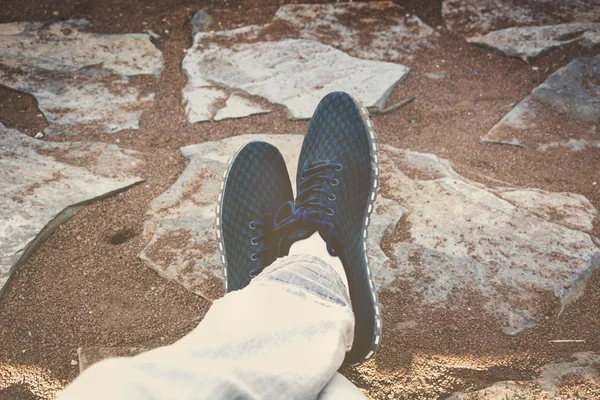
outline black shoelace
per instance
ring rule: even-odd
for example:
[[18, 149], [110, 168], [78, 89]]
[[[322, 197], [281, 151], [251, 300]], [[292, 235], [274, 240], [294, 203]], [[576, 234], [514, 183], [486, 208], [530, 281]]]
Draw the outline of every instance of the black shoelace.
[[[279, 208], [274, 217], [272, 224], [268, 223], [268, 217], [262, 222], [251, 221], [249, 225], [251, 229], [259, 228], [266, 232], [252, 238], [251, 244], [257, 246], [262, 239], [271, 233], [289, 225], [300, 223], [305, 224], [314, 224], [327, 231], [326, 248], [333, 257], [338, 255], [332, 247], [332, 241], [334, 230], [333, 224], [322, 219], [319, 209], [329, 216], [333, 216], [335, 211], [319, 201], [319, 194], [326, 194], [330, 201], [336, 201], [336, 196], [323, 187], [323, 181], [327, 182], [334, 187], [339, 185], [339, 180], [325, 174], [330, 167], [339, 172], [344, 168], [340, 163], [322, 162], [309, 168], [303, 172], [298, 194], [295, 201], [288, 201]], [[260, 249], [250, 256], [251, 261], [257, 261], [259, 256], [273, 249], [274, 245]], [[260, 274], [266, 266], [261, 266], [251, 270], [249, 274], [253, 278]], [[279, 215], [289, 209], [286, 217], [280, 220]]]

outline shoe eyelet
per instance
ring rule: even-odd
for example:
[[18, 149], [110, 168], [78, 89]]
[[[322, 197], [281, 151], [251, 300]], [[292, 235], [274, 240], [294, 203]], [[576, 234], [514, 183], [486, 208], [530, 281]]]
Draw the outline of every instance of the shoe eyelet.
[[330, 196], [328, 196], [328, 200], [331, 201], [335, 201], [337, 198], [335, 194], [330, 194]]
[[343, 168], [342, 164], [340, 164], [338, 163], [336, 167], [333, 169], [338, 172], [343, 170]]
[[252, 278], [255, 278], [257, 275], [255, 271], [256, 270], [252, 270], [249, 272], [249, 276]]
[[259, 244], [258, 241], [255, 240], [255, 238], [252, 238], [250, 242], [251, 244], [251, 245], [255, 246]]
[[256, 221], [251, 221], [249, 224], [249, 228], [253, 230], [256, 229], [255, 222]]
[[257, 261], [258, 259], [258, 258], [255, 253], [254, 253], [250, 255], [250, 260], [253, 261]]
[[333, 216], [335, 215], [335, 211], [332, 209], [330, 209], [325, 213], [329, 216]]
[[333, 179], [335, 180], [329, 183], [329, 184], [334, 187], [339, 185], [339, 183], [340, 183], [338, 179]]

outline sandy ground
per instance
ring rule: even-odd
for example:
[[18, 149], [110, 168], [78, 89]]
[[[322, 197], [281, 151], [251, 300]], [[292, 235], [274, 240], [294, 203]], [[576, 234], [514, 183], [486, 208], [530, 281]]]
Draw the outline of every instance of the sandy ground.
[[[281, 2], [275, 1], [202, 2], [187, 0], [167, 0], [148, 5], [142, 0], [123, 1], [3, 0], [0, 22], [31, 21], [56, 21], [71, 18], [85, 18], [93, 21], [97, 32], [118, 33], [153, 31], [162, 36], [155, 42], [165, 55], [166, 67], [160, 78], [149, 80], [157, 95], [154, 107], [142, 115], [140, 131], [126, 131], [111, 135], [91, 132], [80, 139], [105, 142], [140, 151], [147, 167], [139, 172], [147, 181], [120, 195], [92, 204], [58, 229], [19, 270], [0, 298], [0, 364], [23, 369], [34, 368], [36, 372], [23, 372], [23, 383], [0, 392], [0, 399], [44, 398], [31, 393], [28, 384], [46, 386], [66, 383], [78, 375], [78, 367], [72, 364], [78, 347], [93, 345], [155, 347], [176, 341], [199, 322], [211, 304], [175, 284], [164, 281], [136, 257], [145, 244], [140, 236], [149, 202], [175, 182], [185, 165], [178, 150], [180, 146], [246, 133], [305, 133], [307, 121], [288, 122], [283, 107], [270, 114], [216, 123], [189, 124], [185, 120], [180, 96], [186, 80], [179, 64], [191, 42], [190, 17], [203, 6], [213, 5], [215, 30], [268, 21]], [[413, 72], [393, 93], [388, 105], [416, 96], [416, 100], [396, 113], [372, 118], [381, 143], [446, 157], [461, 174], [486, 184], [502, 181], [512, 185], [583, 194], [600, 210], [600, 151], [592, 149], [575, 152], [559, 148], [546, 151], [498, 145], [483, 145], [477, 141], [517, 102], [574, 56], [597, 54], [598, 48], [585, 49], [575, 45], [549, 52], [532, 65], [471, 45], [443, 31], [440, 1], [397, 3], [443, 33], [437, 48], [406, 62]], [[402, 281], [381, 294], [386, 329], [381, 351], [376, 360], [361, 368], [346, 368], [342, 371], [374, 398], [439, 398], [458, 390], [473, 390], [501, 380], [532, 379], [542, 364], [574, 352], [600, 349], [598, 307], [600, 303], [600, 273], [595, 273], [584, 296], [558, 315], [558, 305], [549, 297], [551, 311], [543, 324], [516, 337], [506, 337], [480, 319], [482, 311], [474, 297], [472, 310], [427, 310], [407, 295]], [[47, 126], [32, 97], [0, 86], [0, 122], [32, 135]], [[410, 318], [419, 322], [418, 334], [403, 335], [402, 324]], [[549, 339], [586, 339], [580, 344], [548, 344]], [[424, 76], [424, 72], [445, 72], [447, 77], [436, 81]], [[565, 393], [578, 390], [579, 382], [569, 382]], [[113, 245], [115, 234], [124, 234], [125, 242]], [[402, 240], [401, 231], [387, 241]], [[548, 132], [556, 128], [549, 121]]]

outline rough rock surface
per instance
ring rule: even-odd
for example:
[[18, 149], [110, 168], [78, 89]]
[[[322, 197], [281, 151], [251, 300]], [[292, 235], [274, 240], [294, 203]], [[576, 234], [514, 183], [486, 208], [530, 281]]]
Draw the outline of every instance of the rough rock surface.
[[[466, 393], [455, 393], [446, 400], [469, 400], [486, 399], [490, 400], [523, 399], [533, 398], [538, 399], [573, 398], [582, 398], [591, 399], [600, 397], [600, 354], [592, 352], [575, 353], [570, 360], [561, 360], [543, 366], [537, 379], [530, 381], [510, 381], [498, 382], [491, 386], [474, 392]], [[569, 390], [576, 393], [564, 393], [561, 389], [561, 384], [565, 379], [578, 382]], [[577, 396], [571, 397], [570, 394]]]
[[[298, 153], [303, 137], [299, 135], [243, 135], [222, 140], [184, 147], [180, 150], [188, 162], [187, 167], [174, 185], [151, 203], [148, 220], [145, 225], [145, 233], [151, 240], [140, 256], [149, 266], [168, 279], [174, 279], [190, 290], [210, 300], [214, 300], [223, 294], [223, 273], [216, 244], [215, 229], [215, 207], [223, 172], [229, 159], [239, 147], [251, 140], [262, 140], [270, 142], [279, 148], [285, 159], [291, 177], [295, 177]], [[373, 273], [379, 276], [379, 283], [390, 283], [390, 274], [384, 270], [389, 260], [379, 246], [385, 231], [391, 230], [403, 215], [403, 209], [395, 201], [380, 198], [376, 201], [372, 221], [369, 228], [369, 254]], [[294, 178], [292, 182], [295, 189]]]
[[597, 127], [600, 120], [600, 86], [597, 82], [600, 78], [600, 56], [576, 58], [564, 67], [556, 71], [519, 103], [504, 117], [482, 138], [481, 142], [499, 143], [523, 146], [525, 141], [531, 141], [530, 137], [540, 137], [540, 131], [548, 130], [545, 126], [549, 120], [559, 114], [561, 121], [570, 129], [564, 129], [553, 135], [548, 133], [541, 139], [534, 140], [541, 150], [559, 146], [570, 147], [574, 150], [579, 150], [587, 144], [596, 147], [600, 139], [600, 133]]
[[448, 162], [431, 155], [409, 152], [382, 145], [381, 158], [381, 181], [385, 184], [382, 195], [396, 201], [408, 210], [405, 224], [409, 227], [410, 239], [393, 245], [392, 256], [396, 267], [393, 271], [399, 279], [408, 280], [415, 294], [427, 304], [444, 307], [452, 295], [467, 296], [467, 290], [479, 297], [491, 319], [500, 325], [505, 333], [514, 334], [534, 325], [548, 310], [543, 309], [542, 294], [552, 294], [565, 303], [573, 296], [577, 296], [592, 272], [600, 267], [600, 251], [587, 232], [591, 229], [591, 221], [599, 215], [586, 198], [576, 194], [553, 193], [530, 189], [490, 188], [465, 179], [452, 170]]
[[[197, 15], [203, 29], [197, 29], [193, 20], [194, 44], [184, 62], [184, 70], [188, 76], [188, 84], [184, 91], [184, 103], [189, 121], [194, 122], [240, 117], [265, 111], [247, 99], [248, 106], [231, 115], [227, 112], [219, 110], [225, 100], [229, 99], [229, 91], [222, 88], [234, 88], [264, 97], [271, 101], [289, 107], [292, 118], [309, 118], [304, 110], [298, 115], [294, 105], [288, 105], [290, 97], [295, 97], [298, 93], [311, 98], [311, 102], [325, 92], [322, 86], [333, 87], [344, 82], [334, 81], [340, 76], [331, 73], [330, 69], [343, 71], [348, 68], [341, 64], [348, 62], [354, 67], [358, 61], [346, 55], [367, 60], [396, 62], [400, 60], [411, 59], [415, 52], [432, 47], [439, 34], [414, 15], [406, 15], [404, 9], [390, 2], [282, 5], [269, 24], [253, 25], [227, 31], [207, 32], [208, 14], [202, 9]], [[248, 61], [250, 57], [260, 58], [262, 63], [256, 67]], [[324, 59], [334, 67], [325, 66], [325, 61], [319, 61], [320, 53], [326, 53]], [[222, 71], [215, 67], [217, 62], [228, 67]], [[281, 44], [272, 43], [286, 39], [290, 39]], [[388, 89], [373, 88], [374, 92]], [[232, 52], [243, 52], [234, 57]], [[278, 68], [271, 68], [279, 62]], [[310, 73], [310, 80], [304, 77]], [[283, 80], [289, 74], [289, 81]]]
[[487, 33], [491, 31], [515, 26], [550, 25], [573, 22], [600, 22], [600, 9], [596, 0], [524, 0], [520, 1], [506, 0], [444, 0], [442, 7], [442, 14], [447, 28], [456, 33], [467, 35]]
[[528, 63], [553, 48], [564, 46], [570, 43], [577, 42], [583, 46], [592, 46], [600, 43], [600, 23], [573, 23], [545, 26], [533, 27], [514, 27], [491, 32], [484, 35], [475, 36], [467, 39], [468, 42], [495, 49], [508, 56], [521, 58]]
[[158, 76], [164, 66], [161, 52], [151, 43], [149, 34], [106, 35], [87, 32], [91, 24], [84, 20], [70, 20], [51, 24], [29, 22], [0, 24], [0, 84], [29, 93], [36, 97], [39, 107], [50, 124], [44, 133], [78, 133], [90, 126], [94, 126], [111, 133], [126, 129], [138, 129], [139, 118], [144, 110], [152, 105], [154, 95], [142, 86], [132, 84], [129, 78], [138, 75]]
[[424, 23], [415, 15], [407, 15], [403, 8], [389, 1], [381, 2], [321, 4], [290, 4], [281, 6], [274, 16], [272, 23], [262, 29], [267, 29], [273, 25], [284, 22], [290, 25], [290, 38], [294, 38], [318, 41], [341, 50], [355, 57], [381, 61], [398, 61], [403, 58], [411, 59], [414, 52], [429, 48], [435, 44], [435, 40], [439, 35], [436, 31]]
[[[225, 90], [211, 85], [192, 87], [189, 80], [187, 87], [183, 91], [183, 99], [188, 120], [193, 123], [197, 122], [208, 121], [212, 119], [217, 121], [230, 118], [240, 118], [252, 115], [270, 112], [259, 105], [248, 99], [236, 94], [230, 94]], [[203, 81], [197, 81], [203, 84]]]
[[[550, 310], [544, 308], [543, 296], [551, 295], [565, 302], [580, 294], [592, 272], [600, 267], [600, 249], [595, 246], [589, 233], [597, 212], [587, 199], [579, 195], [564, 193], [551, 193], [535, 189], [489, 188], [464, 178], [453, 171], [448, 162], [433, 155], [410, 152], [383, 145], [380, 150], [382, 191], [377, 201], [369, 231], [369, 254], [373, 274], [379, 287], [389, 287], [397, 279], [407, 280], [415, 296], [428, 307], [447, 307], [449, 296], [461, 297], [475, 294], [480, 297], [490, 318], [508, 333], [515, 333], [532, 326]], [[222, 272], [218, 257], [215, 238], [214, 213], [219, 184], [228, 159], [242, 144], [250, 140], [266, 140], [277, 146], [285, 157], [291, 176], [295, 176], [295, 167], [302, 138], [298, 135], [246, 135], [182, 148], [189, 165], [175, 184], [152, 203], [145, 229], [150, 241], [141, 256], [151, 267], [170, 279], [175, 279], [191, 290], [211, 300], [222, 294]], [[392, 233], [403, 227], [407, 237], [401, 241], [392, 242], [384, 254], [381, 244], [385, 232]]]
[[[373, 107], [380, 111], [394, 88], [408, 73], [408, 67], [398, 64], [357, 59], [330, 46], [313, 41], [290, 39], [274, 42], [241, 43], [232, 45], [223, 44], [220, 40], [226, 37], [230, 38], [238, 32], [249, 30], [245, 28], [214, 34], [201, 32], [197, 34], [193, 48], [188, 52], [183, 62], [183, 67], [188, 77], [188, 83], [184, 91], [184, 98], [190, 103], [189, 93], [210, 90], [214, 98], [221, 98], [219, 93], [225, 93], [220, 89], [207, 86], [207, 81], [226, 87], [238, 89], [252, 95], [264, 97], [271, 102], [284, 105], [293, 119], [309, 119], [321, 98], [335, 90], [343, 90], [355, 94], [368, 107]], [[196, 109], [195, 105], [186, 105], [188, 110]]]
[[116, 146], [99, 143], [48, 143], [30, 138], [13, 129], [7, 129], [0, 123], [0, 201], [2, 205], [0, 209], [0, 290], [3, 288], [16, 266], [28, 256], [55, 229], [74, 214], [83, 205], [94, 200], [117, 193], [142, 180], [131, 175], [142, 162], [134, 158], [135, 153], [120, 149]]

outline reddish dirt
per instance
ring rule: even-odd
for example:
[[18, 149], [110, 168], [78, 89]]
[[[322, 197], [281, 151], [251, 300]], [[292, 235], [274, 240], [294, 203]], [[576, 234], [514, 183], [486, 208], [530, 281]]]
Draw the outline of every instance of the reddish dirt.
[[[78, 367], [70, 364], [80, 346], [154, 347], [177, 341], [200, 321], [211, 304], [174, 283], [163, 280], [137, 258], [145, 243], [141, 235], [149, 202], [173, 184], [185, 166], [178, 149], [182, 146], [247, 133], [305, 133], [307, 121], [288, 121], [284, 108], [274, 105], [274, 113], [235, 120], [194, 124], [186, 122], [181, 104], [181, 91], [187, 80], [180, 68], [185, 49], [191, 46], [190, 18], [203, 6], [211, 6], [214, 14], [213, 29], [219, 30], [268, 21], [283, 0], [207, 2], [172, 0], [150, 4], [141, 0], [119, 1], [4, 0], [0, 23], [20, 21], [57, 21], [70, 18], [91, 19], [95, 32], [112, 33], [143, 32], [150, 29], [161, 36], [155, 43], [164, 53], [166, 67], [161, 76], [148, 82], [156, 93], [156, 104], [142, 115], [139, 131], [126, 131], [111, 135], [92, 132], [82, 137], [85, 141], [103, 141], [139, 151], [147, 166], [139, 172], [147, 181], [122, 194], [90, 205], [58, 229], [21, 268], [0, 297], [0, 364], [38, 366], [55, 379], [67, 382], [78, 376]], [[585, 49], [575, 45], [551, 51], [531, 65], [466, 43], [441, 28], [441, 1], [397, 1], [406, 13], [414, 13], [442, 34], [437, 47], [404, 62], [413, 70], [391, 95], [388, 106], [416, 96], [415, 101], [396, 112], [372, 118], [381, 143], [412, 150], [433, 153], [450, 160], [459, 173], [487, 184], [493, 179], [514, 185], [583, 194], [600, 210], [600, 151], [592, 149], [576, 152], [561, 148], [540, 152], [534, 149], [479, 143], [479, 139], [519, 101], [550, 74], [568, 63], [573, 56], [598, 54], [598, 47]], [[583, 297], [560, 313], [552, 297], [546, 300], [553, 311], [541, 325], [514, 338], [497, 333], [496, 327], [484, 325], [479, 299], [474, 294], [468, 316], [451, 302], [445, 310], [422, 309], [402, 280], [380, 295], [384, 305], [384, 338], [381, 351], [376, 360], [360, 368], [346, 368], [342, 371], [374, 398], [442, 398], [457, 390], [473, 390], [501, 380], [533, 378], [542, 364], [578, 351], [600, 350], [600, 320], [600, 273], [594, 274]], [[32, 135], [47, 126], [32, 97], [0, 86], [0, 122]], [[24, 384], [0, 391], [0, 399], [35, 399]], [[408, 227], [401, 224], [389, 242], [408, 240]], [[586, 339], [581, 344], [549, 344], [548, 339]], [[445, 72], [443, 79], [431, 79], [426, 72]], [[574, 382], [566, 392], [575, 393], [580, 383]], [[415, 254], [415, 272], [421, 267]], [[594, 233], [600, 236], [600, 223]], [[70, 140], [59, 137], [48, 140]]]

